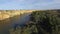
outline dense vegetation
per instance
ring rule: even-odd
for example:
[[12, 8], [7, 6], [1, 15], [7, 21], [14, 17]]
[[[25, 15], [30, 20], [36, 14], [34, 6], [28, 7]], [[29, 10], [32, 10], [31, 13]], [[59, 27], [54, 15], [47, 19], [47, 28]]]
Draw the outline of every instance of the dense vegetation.
[[48, 11], [36, 11], [32, 12], [31, 16], [30, 14], [30, 19], [29, 23], [28, 23], [21, 25], [16, 24], [14, 27], [14, 29], [13, 27], [10, 31], [9, 29], [10, 33], [11, 34], [60, 34], [59, 32], [60, 32], [59, 28], [60, 30], [60, 17], [58, 16], [60, 16], [58, 12], [56, 11], [52, 11], [46, 10]]

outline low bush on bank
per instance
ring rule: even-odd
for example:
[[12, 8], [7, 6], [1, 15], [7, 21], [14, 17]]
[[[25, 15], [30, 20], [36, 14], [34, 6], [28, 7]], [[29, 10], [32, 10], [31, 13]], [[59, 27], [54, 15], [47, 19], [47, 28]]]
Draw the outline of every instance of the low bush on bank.
[[29, 22], [26, 24], [24, 24], [24, 27], [18, 26], [14, 29], [13, 27], [10, 31], [10, 34], [60, 34], [59, 31], [60, 27], [59, 29], [60, 25], [60, 17], [58, 17], [59, 13], [58, 15], [57, 11], [36, 11], [32, 12], [32, 14], [30, 16], [30, 22]]

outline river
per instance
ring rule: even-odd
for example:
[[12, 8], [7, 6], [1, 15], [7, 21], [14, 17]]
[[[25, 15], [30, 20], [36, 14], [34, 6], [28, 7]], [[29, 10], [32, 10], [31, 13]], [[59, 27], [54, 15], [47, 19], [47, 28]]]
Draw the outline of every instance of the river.
[[[10, 20], [6, 19], [6, 21], [3, 20], [3, 21], [0, 21], [0, 30], [0, 34], [9, 34], [9, 28], [10, 30], [13, 26], [14, 27], [15, 24], [23, 24], [29, 21], [30, 16], [28, 16], [32, 13], [28, 13], [18, 16], [16, 17], [18, 18], [14, 18], [14, 17], [11, 19]], [[4, 23], [7, 23], [5, 24], [1, 24], [1, 22], [2, 22], [4, 21]], [[9, 21], [10, 21], [10, 22], [9, 23]]]

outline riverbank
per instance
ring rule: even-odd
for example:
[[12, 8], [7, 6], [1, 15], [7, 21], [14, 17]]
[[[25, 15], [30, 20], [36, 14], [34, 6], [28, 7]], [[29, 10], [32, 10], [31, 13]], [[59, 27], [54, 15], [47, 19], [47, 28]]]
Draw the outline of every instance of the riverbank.
[[6, 34], [4, 33], [8, 34], [10, 33], [8, 33], [10, 28], [14, 27], [15, 24], [22, 24], [29, 21], [29, 15], [32, 13], [25, 13], [23, 14], [14, 16], [3, 20], [0, 20], [0, 34]]

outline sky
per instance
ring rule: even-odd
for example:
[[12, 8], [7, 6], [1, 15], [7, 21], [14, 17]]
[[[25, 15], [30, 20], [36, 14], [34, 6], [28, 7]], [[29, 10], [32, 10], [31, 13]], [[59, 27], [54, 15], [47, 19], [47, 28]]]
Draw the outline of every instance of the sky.
[[48, 9], [60, 9], [60, 0], [0, 0], [0, 10], [13, 10], [18, 9], [16, 10], [24, 9], [28, 9], [26, 10], [31, 9], [36, 9], [40, 10], [43, 9], [41, 10]]

